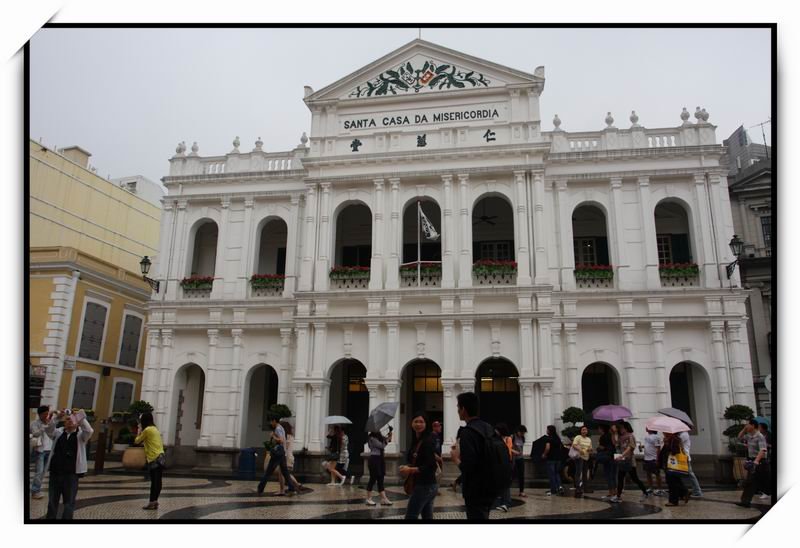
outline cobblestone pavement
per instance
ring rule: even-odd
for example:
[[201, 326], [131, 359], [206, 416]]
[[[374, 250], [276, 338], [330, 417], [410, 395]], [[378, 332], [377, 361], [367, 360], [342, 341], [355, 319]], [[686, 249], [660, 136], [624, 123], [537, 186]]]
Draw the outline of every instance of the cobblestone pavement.
[[[365, 485], [328, 486], [323, 484], [307, 484], [301, 495], [276, 497], [277, 483], [271, 482], [263, 496], [256, 495], [256, 481], [248, 481], [195, 477], [176, 477], [165, 474], [159, 510], [149, 511], [140, 508], [148, 502], [149, 482], [139, 475], [122, 475], [114, 472], [101, 475], [88, 475], [80, 480], [74, 520], [213, 520], [217, 519], [236, 520], [401, 520], [408, 501], [400, 486], [387, 487], [387, 493], [394, 505], [370, 507], [364, 503]], [[676, 507], [665, 507], [666, 497], [652, 497], [641, 503], [639, 491], [627, 491], [622, 504], [612, 504], [601, 500], [602, 492], [589, 493], [579, 500], [571, 496], [545, 497], [545, 489], [528, 488], [525, 499], [512, 494], [513, 505], [508, 512], [492, 511], [490, 519], [504, 519], [659, 520], [681, 519], [750, 520], [759, 517], [768, 510], [770, 501], [755, 498], [750, 510], [736, 506], [740, 492], [733, 489], [710, 487], [705, 490], [704, 497]], [[443, 486], [435, 501], [434, 519], [465, 519], [462, 496]], [[46, 514], [47, 495], [45, 478], [44, 499], [31, 499], [31, 519], [41, 518]]]

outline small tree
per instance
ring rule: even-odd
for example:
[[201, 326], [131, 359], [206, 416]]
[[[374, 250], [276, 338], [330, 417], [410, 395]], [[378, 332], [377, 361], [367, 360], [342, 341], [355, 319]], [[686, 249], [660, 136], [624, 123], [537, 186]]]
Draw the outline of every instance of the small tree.
[[725, 419], [735, 421], [735, 424], [730, 426], [723, 431], [723, 434], [729, 438], [729, 450], [736, 455], [743, 455], [745, 451], [745, 447], [737, 437], [743, 426], [742, 423], [754, 417], [754, 411], [749, 406], [743, 405], [733, 405], [726, 408], [723, 415]]
[[135, 416], [138, 419], [143, 413], [148, 412], [152, 413], [154, 409], [152, 405], [145, 401], [141, 400], [138, 400], [131, 403], [128, 409], [128, 412]]
[[281, 404], [272, 404], [269, 409], [269, 413], [276, 416], [280, 420], [284, 418], [291, 417], [292, 413], [289, 407], [285, 405]]
[[576, 426], [576, 423], [584, 422], [585, 414], [582, 409], [575, 407], [569, 407], [562, 412], [561, 420], [565, 423], [569, 423], [572, 425], [561, 430], [561, 434], [567, 437], [571, 440], [580, 433], [580, 428]]

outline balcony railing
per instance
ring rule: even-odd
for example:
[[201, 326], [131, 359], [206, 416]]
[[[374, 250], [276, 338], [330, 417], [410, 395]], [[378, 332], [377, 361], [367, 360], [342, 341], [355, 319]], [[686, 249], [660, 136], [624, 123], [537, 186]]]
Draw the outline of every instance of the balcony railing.
[[330, 289], [368, 289], [370, 278], [370, 268], [359, 266], [334, 266], [329, 273], [330, 285]]
[[613, 273], [614, 274], [612, 265], [586, 265], [580, 264], [575, 267], [574, 273], [577, 289], [614, 289]]
[[693, 263], [668, 263], [659, 265], [659, 273], [662, 287], [696, 287], [700, 285], [699, 278], [699, 267]]
[[189, 299], [209, 299], [212, 291], [214, 278], [210, 276], [191, 276], [183, 279], [180, 283], [182, 289], [183, 297]]
[[516, 285], [517, 263], [514, 261], [498, 260], [479, 260], [473, 264], [473, 281], [474, 285]]
[[411, 262], [405, 263], [400, 267], [400, 273], [401, 287], [407, 288], [422, 287], [441, 287], [442, 267], [441, 262]]
[[255, 274], [250, 278], [251, 297], [278, 297], [283, 294], [285, 283], [285, 276], [280, 274]]

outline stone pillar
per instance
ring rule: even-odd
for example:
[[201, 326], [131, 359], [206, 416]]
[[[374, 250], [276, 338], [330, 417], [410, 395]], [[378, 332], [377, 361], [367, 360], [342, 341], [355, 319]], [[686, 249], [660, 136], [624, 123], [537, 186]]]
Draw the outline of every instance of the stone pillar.
[[[534, 390], [535, 382], [520, 382], [521, 414], [522, 421], [527, 427], [531, 433], [531, 440], [536, 439], [545, 431], [547, 424], [543, 424], [543, 417], [537, 415], [535, 411]], [[528, 454], [531, 448], [527, 447]]]
[[531, 240], [528, 228], [528, 212], [526, 194], [526, 172], [521, 170], [519, 171], [514, 171], [514, 175], [516, 192], [516, 214], [514, 223], [517, 228], [515, 232], [517, 236], [517, 240], [516, 244], [517, 250], [516, 255], [517, 265], [517, 285], [530, 285], [532, 282], [531, 275], [530, 244]]
[[292, 328], [288, 327], [280, 328], [281, 342], [281, 355], [278, 375], [279, 377], [278, 388], [277, 403], [287, 405], [289, 404], [292, 389], [290, 375], [290, 351]]
[[327, 358], [326, 345], [327, 325], [323, 322], [313, 322], [314, 334], [313, 338], [314, 342], [313, 359], [312, 366], [311, 377], [316, 378], [322, 378], [322, 377], [327, 365], [325, 362]]
[[702, 285], [709, 288], [715, 288], [720, 287], [719, 275], [714, 256], [713, 240], [711, 230], [711, 219], [709, 215], [708, 199], [705, 187], [705, 176], [702, 172], [694, 175], [694, 200], [696, 207], [692, 213], [693, 225], [693, 242], [697, 247], [696, 253], [692, 250], [701, 271]]
[[575, 291], [576, 285], [574, 274], [574, 248], [572, 238], [572, 217], [571, 204], [568, 195], [567, 180], [559, 180], [556, 184], [559, 219], [560, 248], [561, 255], [560, 268], [561, 272], [560, 281], [562, 291]]
[[660, 288], [659, 266], [654, 212], [651, 202], [651, 194], [649, 181], [649, 177], [638, 177], [638, 184], [642, 229], [645, 277], [646, 288], [650, 290]]
[[311, 368], [310, 359], [310, 342], [309, 323], [305, 322], [297, 322], [295, 326], [297, 333], [297, 349], [296, 364], [295, 379], [307, 377]]
[[472, 227], [470, 207], [470, 203], [469, 174], [458, 174], [459, 184], [461, 230], [460, 234], [461, 242], [461, 249], [459, 259], [459, 274], [458, 287], [472, 287]]
[[[548, 424], [554, 423], [556, 417], [560, 416], [562, 410], [558, 410], [554, 409], [553, 386], [551, 383], [542, 383], [540, 385], [542, 400], [542, 408], [540, 424], [540, 428], [539, 432], [544, 432]], [[530, 454], [530, 448], [527, 448], [526, 454]], [[531, 436], [531, 444], [533, 438]]]
[[177, 215], [174, 242], [172, 249], [174, 254], [171, 271], [169, 278], [175, 280], [175, 284], [167, 284], [167, 289], [164, 296], [168, 300], [176, 300], [181, 294], [179, 287], [179, 283], [187, 272], [187, 267], [188, 255], [193, 251], [188, 249], [188, 227], [186, 226], [186, 215], [187, 199], [179, 199], [176, 204], [177, 206]]
[[207, 329], [208, 341], [208, 356], [207, 371], [203, 401], [201, 428], [200, 437], [197, 443], [197, 447], [209, 447], [211, 444], [211, 422], [213, 413], [212, 410], [215, 403], [213, 401], [216, 390], [217, 373], [216, 366], [216, 355], [219, 331], [218, 329]]
[[[238, 446], [238, 432], [237, 417], [240, 415], [238, 410], [239, 406], [238, 397], [241, 389], [239, 377], [241, 370], [241, 351], [242, 345], [243, 329], [237, 328], [231, 329], [232, 345], [232, 361], [229, 379], [228, 390], [227, 421], [226, 434], [223, 443], [223, 447], [229, 448]], [[244, 414], [244, 408], [240, 411]]]
[[577, 331], [577, 323], [563, 323], [566, 336], [566, 363], [565, 363], [567, 374], [567, 399], [566, 406], [573, 406], [582, 408], [582, 403], [580, 400], [580, 379], [578, 374]]
[[628, 279], [628, 273], [629, 265], [627, 257], [627, 245], [625, 233], [624, 222], [625, 217], [622, 184], [622, 178], [618, 177], [614, 177], [610, 179], [610, 209], [611, 225], [613, 232], [613, 237], [616, 243], [617, 263], [615, 269], [616, 287], [621, 290], [627, 289], [631, 289], [631, 285]]
[[222, 299], [226, 292], [226, 270], [227, 248], [227, 235], [229, 231], [228, 221], [230, 206], [230, 196], [223, 196], [220, 202], [221, 210], [220, 226], [218, 228], [218, 237], [216, 249], [214, 280], [211, 293], [211, 299]]
[[455, 339], [455, 332], [454, 327], [455, 321], [451, 319], [442, 320], [442, 344], [443, 364], [442, 377], [447, 378], [454, 377], [457, 366], [457, 351]]
[[300, 291], [311, 291], [313, 286], [314, 276], [313, 272], [314, 268], [315, 252], [316, 225], [317, 213], [316, 185], [310, 184], [306, 184], [306, 199], [304, 211], [305, 220], [303, 252], [303, 257], [300, 272], [300, 277], [298, 286]]
[[473, 333], [473, 320], [460, 320], [461, 328], [461, 354], [460, 367], [457, 366], [456, 376], [463, 377], [465, 371], [471, 376], [475, 358], [474, 356]]
[[384, 378], [391, 379], [397, 379], [399, 372], [399, 325], [399, 321], [386, 321], [387, 332], [387, 336], [386, 340], [387, 350], [386, 369], [384, 373]]
[[256, 273], [257, 266], [252, 265], [256, 254], [253, 245], [253, 217], [254, 199], [251, 197], [246, 197], [244, 201], [244, 216], [241, 253], [239, 264], [239, 272], [237, 282], [236, 292], [237, 298], [243, 300], [247, 298], [249, 290], [249, 279], [252, 274]]
[[655, 386], [658, 408], [670, 407], [671, 403], [669, 400], [669, 374], [667, 370], [663, 341], [665, 325], [664, 321], [650, 322], [651, 336], [652, 360], [655, 366]]
[[381, 326], [379, 321], [373, 319], [367, 322], [368, 330], [368, 363], [366, 364], [367, 376], [371, 378], [379, 378], [383, 376], [385, 363], [381, 356], [382, 344], [382, 339]]
[[401, 258], [401, 252], [400, 248], [402, 239], [401, 228], [399, 194], [400, 178], [389, 178], [391, 209], [390, 218], [389, 256], [387, 260], [386, 277], [385, 289], [395, 289], [399, 288], [399, 270]]
[[743, 345], [742, 334], [742, 323], [739, 321], [727, 321], [727, 331], [729, 351], [732, 373], [734, 401], [739, 404], [747, 405], [756, 410], [756, 405], [753, 381], [753, 376], [749, 361], [742, 350]]
[[177, 413], [177, 409], [174, 410], [170, 409], [172, 402], [170, 396], [170, 389], [173, 383], [172, 374], [172, 343], [173, 329], [161, 329], [161, 344], [162, 348], [160, 365], [158, 374], [159, 378], [156, 391], [157, 397], [155, 407], [156, 420], [165, 443], [170, 444], [174, 439], [174, 432], [170, 437], [171, 431], [174, 425], [173, 413]]
[[[552, 322], [550, 331], [551, 359], [554, 379], [553, 386], [553, 398], [554, 416], [558, 416], [567, 406], [565, 403], [565, 386], [561, 343], [561, 336], [562, 324], [559, 322]], [[545, 340], [541, 340], [541, 345], [547, 344]]]
[[322, 391], [323, 385], [320, 383], [311, 384], [311, 405], [309, 426], [310, 432], [310, 437], [308, 445], [308, 449], [312, 451], [323, 451], [324, 445], [322, 442], [323, 436], [321, 432], [322, 424]]
[[297, 259], [298, 241], [300, 237], [300, 225], [299, 221], [300, 209], [299, 203], [301, 197], [297, 194], [293, 194], [290, 198], [290, 211], [288, 225], [285, 272], [285, 279], [283, 296], [291, 299], [297, 287]]
[[[622, 405], [629, 407], [636, 417], [639, 410], [638, 402], [636, 400], [635, 365], [634, 344], [635, 322], [622, 322], [621, 326], [622, 330], [622, 340], [623, 344], [622, 349], [623, 380], [624, 388]], [[636, 427], [632, 420], [632, 424]]]
[[[714, 245], [716, 246], [718, 261], [716, 272], [719, 279], [727, 279], [725, 273], [724, 266], [736, 259], [730, 251], [729, 242], [735, 231], [732, 218], [730, 200], [726, 178], [714, 173], [709, 175], [709, 197], [713, 218], [712, 224], [716, 238]], [[730, 279], [730, 284], [736, 287], [740, 286], [739, 269], [735, 269]]]
[[[722, 412], [733, 403], [728, 374], [723, 338], [724, 321], [711, 321], [710, 323], [712, 346], [712, 365], [714, 372], [714, 385], [716, 386], [717, 398], [719, 404], [719, 408]], [[719, 422], [717, 431], [722, 432], [727, 426], [727, 421], [720, 415], [717, 417]]]
[[329, 287], [329, 272], [332, 265], [335, 261], [335, 255], [331, 260], [329, 257], [332, 246], [330, 230], [330, 182], [320, 183], [321, 195], [321, 202], [319, 210], [319, 238], [317, 244], [317, 255], [315, 272], [314, 277], [314, 291], [327, 291]]
[[534, 207], [534, 233], [531, 239], [535, 246], [535, 251], [534, 270], [535, 274], [534, 279], [536, 284], [549, 284], [549, 263], [547, 255], [546, 235], [544, 213], [545, 194], [544, 187], [544, 174], [540, 172], [533, 173]]
[[533, 339], [532, 322], [531, 318], [519, 318], [519, 325], [520, 362], [520, 377], [531, 377], [535, 375]]
[[303, 382], [294, 382], [293, 385], [295, 391], [294, 400], [294, 412], [296, 417], [295, 424], [295, 446], [297, 449], [308, 448], [308, 426], [310, 418], [310, 411], [308, 405], [308, 398], [306, 398], [306, 384]]
[[159, 377], [160, 357], [160, 331], [157, 329], [149, 329], [147, 336], [148, 341], [144, 369], [142, 377], [142, 382], [141, 399], [150, 402], [156, 402]]
[[536, 361], [536, 374], [545, 377], [553, 377], [552, 358], [551, 334], [550, 333], [551, 329], [550, 320], [543, 318], [537, 319], [538, 329], [538, 333], [534, 333], [536, 336], [537, 342], [534, 354]]
[[[399, 453], [398, 439], [399, 440], [398, 418], [396, 415], [389, 423], [392, 427], [394, 432], [393, 439], [385, 448], [385, 454], [396, 455]], [[395, 384], [385, 384], [386, 396], [386, 402], [398, 402], [399, 383]]]
[[166, 195], [163, 200], [163, 209], [161, 217], [160, 231], [158, 244], [159, 248], [159, 254], [154, 260], [155, 271], [153, 275], [154, 279], [161, 281], [160, 291], [166, 291], [168, 283], [169, 271], [170, 246], [172, 242], [175, 217], [174, 201]]
[[370, 266], [370, 275], [369, 288], [375, 290], [379, 290], [383, 288], [383, 267], [385, 252], [385, 241], [383, 225], [385, 203], [383, 191], [384, 183], [383, 179], [374, 179], [373, 225], [372, 242], [372, 254]]
[[451, 288], [455, 287], [455, 278], [454, 267], [455, 259], [454, 248], [456, 240], [456, 233], [453, 224], [453, 198], [452, 175], [442, 175], [443, 191], [442, 226], [442, 288]]

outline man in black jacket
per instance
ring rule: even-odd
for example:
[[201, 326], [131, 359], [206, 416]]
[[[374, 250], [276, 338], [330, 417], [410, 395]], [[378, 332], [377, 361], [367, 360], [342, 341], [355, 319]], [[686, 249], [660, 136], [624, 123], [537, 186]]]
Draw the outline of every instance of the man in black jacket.
[[492, 426], [478, 418], [479, 410], [479, 401], [477, 395], [471, 391], [457, 395], [457, 406], [459, 418], [465, 422], [468, 426], [459, 428], [457, 445], [453, 446], [451, 457], [460, 468], [462, 481], [462, 490], [466, 507], [467, 519], [471, 521], [488, 520], [491, 506], [495, 498], [494, 494], [485, 492], [485, 484], [480, 475], [486, 473], [485, 452], [486, 443], [485, 439], [493, 436], [494, 430]]

